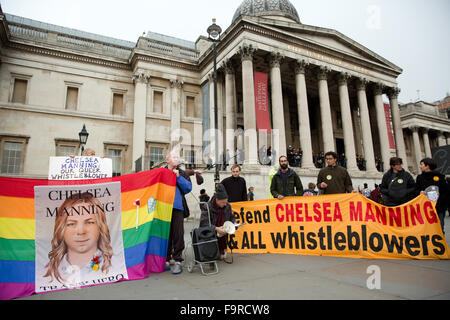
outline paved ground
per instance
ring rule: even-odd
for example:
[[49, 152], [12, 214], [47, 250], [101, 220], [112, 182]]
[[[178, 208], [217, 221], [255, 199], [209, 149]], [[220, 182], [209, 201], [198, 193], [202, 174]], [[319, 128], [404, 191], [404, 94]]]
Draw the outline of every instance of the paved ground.
[[[350, 299], [450, 299], [450, 261], [386, 260], [373, 260], [310, 256], [264, 254], [249, 255], [234, 254], [234, 263], [230, 265], [223, 262], [219, 263], [219, 274], [210, 276], [203, 276], [198, 268], [192, 273], [185, 271], [180, 275], [173, 275], [169, 272], [151, 275], [146, 279], [60, 292], [37, 295], [21, 298], [25, 300], [46, 300], [73, 299], [94, 300], [98, 299], [141, 300], [215, 300], [219, 299], [246, 300]], [[369, 290], [366, 285], [368, 277], [367, 268], [372, 265], [379, 266], [381, 273], [381, 289]], [[446, 241], [450, 244], [450, 218], [446, 217]], [[192, 222], [187, 222], [185, 228], [187, 234], [192, 228]]]

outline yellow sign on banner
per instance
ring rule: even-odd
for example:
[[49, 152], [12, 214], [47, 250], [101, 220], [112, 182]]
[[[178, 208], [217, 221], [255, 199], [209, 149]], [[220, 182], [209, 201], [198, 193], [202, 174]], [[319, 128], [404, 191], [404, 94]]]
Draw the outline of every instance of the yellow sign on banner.
[[395, 207], [386, 207], [372, 201], [359, 194], [345, 194], [286, 198], [282, 200], [272, 199], [247, 202], [231, 203], [237, 223], [245, 223], [229, 239], [234, 252], [241, 253], [266, 253], [318, 255], [379, 259], [450, 259], [448, 246], [442, 232], [440, 222], [435, 210], [435, 202], [430, 202], [424, 194], [401, 206]]

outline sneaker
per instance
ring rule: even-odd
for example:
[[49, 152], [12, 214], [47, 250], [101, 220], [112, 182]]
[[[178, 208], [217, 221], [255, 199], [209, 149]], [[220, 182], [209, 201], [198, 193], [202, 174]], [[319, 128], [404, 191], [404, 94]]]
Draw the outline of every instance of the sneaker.
[[182, 273], [183, 270], [182, 269], [181, 263], [180, 262], [176, 262], [173, 267], [172, 272], [172, 274], [178, 274]]
[[171, 264], [167, 261], [166, 260], [165, 266], [165, 270], [163, 271], [167, 271], [171, 270], [170, 265]]

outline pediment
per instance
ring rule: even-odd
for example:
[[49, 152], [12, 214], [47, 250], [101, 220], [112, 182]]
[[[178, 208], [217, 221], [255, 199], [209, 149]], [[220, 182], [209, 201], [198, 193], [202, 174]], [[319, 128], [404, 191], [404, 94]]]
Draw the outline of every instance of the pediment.
[[278, 32], [287, 36], [294, 38], [298, 41], [303, 42], [309, 46], [314, 48], [323, 49], [329, 52], [333, 52], [339, 55], [344, 55], [370, 63], [390, 69], [397, 73], [401, 73], [402, 69], [389, 61], [355, 41], [335, 30], [301, 24], [282, 22], [269, 19], [264, 19], [258, 18], [252, 21], [262, 27], [267, 28], [274, 32]]

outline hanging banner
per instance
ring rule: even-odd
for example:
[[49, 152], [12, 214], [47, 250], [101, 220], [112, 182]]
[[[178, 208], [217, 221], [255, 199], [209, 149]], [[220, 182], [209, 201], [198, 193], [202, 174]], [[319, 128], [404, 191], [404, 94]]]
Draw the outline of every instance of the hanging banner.
[[258, 131], [266, 131], [267, 133], [271, 133], [271, 127], [269, 115], [268, 87], [268, 74], [254, 71], [254, 82], [255, 102], [256, 122]]
[[318, 196], [285, 198], [281, 201], [276, 199], [247, 202], [231, 203], [232, 209], [236, 218], [236, 223], [247, 223], [236, 230], [235, 234], [230, 236], [230, 245], [236, 253], [267, 253], [313, 255], [379, 259], [450, 259], [447, 243], [443, 235], [438, 217], [435, 211], [435, 202], [430, 202], [424, 194], [401, 206], [393, 208], [384, 207], [366, 198], [360, 194], [341, 194]]
[[51, 180], [82, 180], [95, 179], [112, 178], [112, 159], [106, 158], [87, 156], [78, 156], [76, 157], [50, 157], [48, 179]]
[[391, 150], [395, 150], [396, 148], [395, 142], [392, 129], [390, 113], [390, 105], [385, 103], [384, 102], [384, 106], [386, 121], [387, 129], [388, 133], [389, 145]]
[[[34, 294], [110, 283], [120, 281], [142, 279], [153, 273], [164, 272], [172, 209], [175, 193], [176, 177], [174, 173], [167, 169], [162, 168], [143, 172], [106, 179], [70, 181], [70, 187], [66, 181], [56, 181], [0, 177], [0, 300], [17, 298]], [[71, 232], [76, 228], [78, 233]]]

